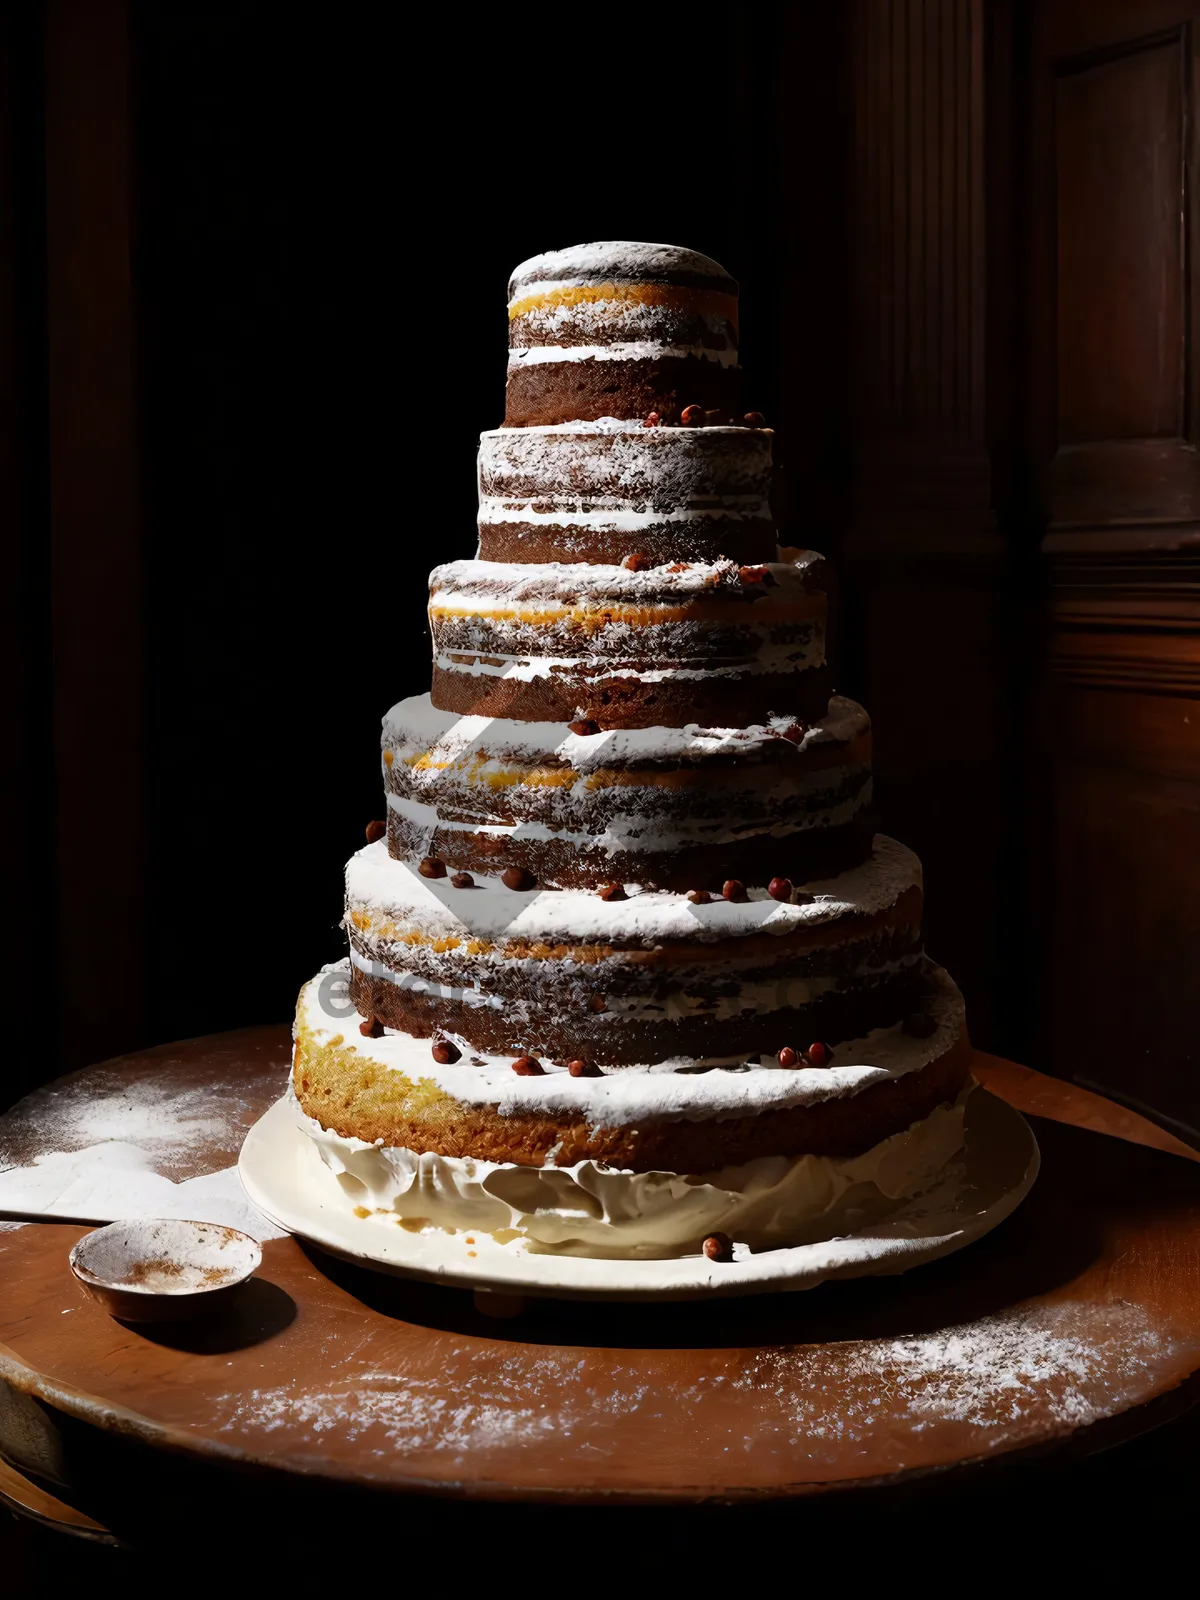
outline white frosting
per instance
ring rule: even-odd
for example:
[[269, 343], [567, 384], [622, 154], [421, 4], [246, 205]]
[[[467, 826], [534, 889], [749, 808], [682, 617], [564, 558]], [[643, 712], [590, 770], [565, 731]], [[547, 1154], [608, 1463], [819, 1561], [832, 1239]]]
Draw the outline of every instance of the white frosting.
[[702, 254], [679, 246], [633, 241], [597, 241], [538, 254], [522, 262], [514, 269], [509, 282], [510, 300], [518, 297], [517, 291], [536, 285], [540, 289], [556, 285], [593, 283], [613, 278], [651, 281], [666, 274], [682, 274], [715, 279], [713, 286], [736, 295], [737, 284], [718, 262]]
[[623, 901], [606, 901], [590, 890], [541, 890], [524, 894], [507, 888], [499, 879], [476, 874], [473, 890], [455, 890], [449, 878], [433, 879], [422, 877], [413, 863], [392, 859], [383, 839], [356, 852], [346, 866], [346, 904], [350, 915], [358, 908], [386, 923], [399, 935], [408, 930], [435, 937], [649, 948], [666, 943], [703, 943], [764, 933], [780, 936], [852, 915], [872, 916], [892, 908], [903, 893], [921, 884], [921, 864], [911, 850], [879, 834], [870, 859], [832, 879], [814, 881], [806, 886], [814, 899], [804, 904], [777, 902], [763, 889], [749, 888], [746, 902], [715, 901], [697, 905], [682, 894], [645, 890]]
[[620, 564], [566, 563], [505, 563], [472, 559], [457, 560], [434, 568], [429, 579], [432, 606], [469, 612], [494, 606], [499, 602], [537, 602], [541, 608], [572, 607], [582, 601], [600, 602], [627, 601], [643, 605], [656, 601], [677, 607], [681, 601], [732, 598], [745, 604], [747, 620], [779, 599], [794, 601], [807, 593], [805, 583], [824, 558], [812, 551], [797, 552], [794, 560], [766, 563], [767, 580], [749, 584], [742, 581], [740, 565], [732, 561], [673, 563], [634, 570]]
[[435, 657], [436, 667], [445, 671], [528, 682], [567, 675], [582, 686], [622, 678], [641, 683], [661, 683], [751, 678], [820, 665], [824, 659], [824, 639], [820, 636], [804, 649], [792, 645], [760, 647], [754, 655], [728, 664], [712, 665], [695, 664], [654, 667], [615, 664], [606, 658], [591, 656], [510, 655], [490, 650], [487, 656], [458, 652], [439, 652]]
[[724, 522], [771, 519], [769, 504], [759, 497], [748, 495], [740, 497], [723, 497], [718, 507], [679, 507], [666, 511], [610, 508], [568, 509], [564, 507], [546, 510], [543, 502], [508, 500], [492, 497], [480, 498], [478, 521], [488, 526], [507, 523], [548, 527], [566, 526], [595, 531], [636, 532], [666, 524], [702, 524], [718, 519]]
[[[471, 818], [458, 820], [440, 815], [436, 806], [390, 792], [386, 796], [388, 808], [406, 821], [420, 835], [431, 841], [437, 828], [522, 841], [561, 841], [613, 854], [619, 851], [666, 851], [703, 844], [722, 845], [750, 837], [784, 838], [816, 828], [833, 828], [849, 822], [871, 801], [871, 776], [865, 768], [824, 769], [799, 782], [781, 783], [765, 794], [755, 791], [756, 812], [748, 818], [728, 812], [717, 818], [703, 814], [664, 815], [662, 809], [642, 811], [627, 802], [628, 786], [623, 785], [615, 798], [624, 802], [619, 812], [608, 790], [612, 809], [601, 823], [582, 831], [538, 821], [488, 822]], [[819, 795], [853, 772], [860, 782], [852, 795], [835, 805], [818, 808], [804, 803], [807, 794]], [[772, 802], [789, 805], [787, 822], [767, 822]], [[587, 784], [582, 777], [571, 793], [583, 805], [592, 797], [577, 792]]]
[[715, 362], [724, 367], [737, 367], [738, 350], [697, 345], [675, 345], [656, 340], [644, 339], [593, 345], [543, 345], [510, 348], [508, 364], [510, 371], [523, 366], [560, 362], [686, 359], [692, 358]]
[[966, 1090], [954, 1105], [936, 1108], [929, 1116], [856, 1157], [766, 1157], [697, 1177], [661, 1172], [636, 1173], [585, 1160], [572, 1166], [534, 1168], [373, 1145], [325, 1130], [292, 1100], [296, 1117], [341, 1185], [348, 1203], [407, 1221], [417, 1232], [435, 1228], [515, 1232], [533, 1252], [632, 1258], [670, 1257], [697, 1250], [707, 1235], [720, 1229], [755, 1250], [837, 1236], [932, 1186], [962, 1146]]
[[[712, 728], [695, 725], [610, 730], [590, 735], [573, 734], [562, 723], [509, 720], [478, 716], [457, 716], [434, 707], [428, 694], [409, 697], [392, 707], [383, 719], [383, 749], [399, 762], [421, 757], [430, 768], [509, 761], [560, 764], [586, 775], [613, 766], [639, 764], [677, 765], [716, 758], [736, 758], [739, 764], [758, 761], [765, 747], [775, 747], [791, 723], [787, 716], [744, 728]], [[801, 754], [827, 744], [848, 743], [870, 731], [870, 720], [862, 707], [844, 696], [832, 696], [826, 717], [808, 726], [796, 747]], [[480, 779], [486, 778], [489, 768], [483, 767]]]
[[348, 995], [349, 961], [326, 966], [301, 992], [297, 1010], [298, 1060], [309, 1050], [337, 1046], [349, 1049], [366, 1062], [401, 1075], [406, 1084], [432, 1086], [461, 1102], [490, 1107], [502, 1115], [570, 1116], [594, 1128], [624, 1127], [666, 1120], [705, 1121], [792, 1108], [857, 1094], [869, 1086], [918, 1070], [946, 1053], [962, 1035], [965, 1021], [961, 995], [945, 972], [928, 962], [924, 970], [937, 989], [929, 1008], [937, 1027], [928, 1040], [911, 1039], [900, 1027], [876, 1030], [863, 1038], [838, 1044], [826, 1068], [781, 1069], [773, 1057], [724, 1059], [679, 1057], [650, 1065], [612, 1068], [597, 1078], [575, 1078], [546, 1060], [543, 1076], [524, 1077], [512, 1072], [512, 1057], [479, 1052], [451, 1034], [463, 1053], [460, 1062], [445, 1065], [432, 1060], [430, 1041], [391, 1030], [374, 1039], [359, 1034], [360, 1017]]

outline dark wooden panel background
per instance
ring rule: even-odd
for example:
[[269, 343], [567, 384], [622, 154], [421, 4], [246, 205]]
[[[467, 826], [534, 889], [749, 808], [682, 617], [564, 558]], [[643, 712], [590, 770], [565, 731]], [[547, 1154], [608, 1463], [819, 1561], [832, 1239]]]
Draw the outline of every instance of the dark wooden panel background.
[[[629, 70], [615, 76], [581, 21], [529, 46], [528, 81], [571, 83], [548, 126], [515, 93], [505, 20], [317, 17], [264, 5], [47, 0], [5, 26], [0, 77], [0, 207], [11, 244], [1, 274], [0, 491], [11, 550], [3, 692], [11, 712], [3, 838], [15, 914], [8, 919], [14, 984], [34, 998], [8, 1089], [111, 1050], [286, 1013], [296, 981], [335, 949], [339, 866], [377, 805], [376, 720], [390, 701], [424, 681], [423, 574], [431, 562], [471, 551], [473, 434], [500, 414], [505, 273], [523, 254], [589, 236], [680, 238], [725, 260], [744, 283], [745, 358], [757, 402], [779, 430], [783, 534], [828, 550], [841, 568], [838, 676], [873, 711], [885, 823], [926, 860], [929, 946], [963, 981], [978, 1042], [1093, 1081], [1195, 1127], [1200, 779], [1200, 492], [1194, 434], [1195, 33], [1200, 7], [1133, 0], [846, 0], [644, 17]], [[402, 90], [414, 74], [437, 86], [438, 118]]]
[[1044, 1049], [1056, 1066], [1187, 1124], [1200, 1127], [1200, 463], [1197, 456], [1196, 155], [1196, 46], [1200, 6], [1056, 0], [1036, 7], [1031, 53], [1030, 238], [1032, 451], [1043, 475], [1046, 530], [1043, 547], [1049, 597], [1041, 756], [1047, 806], [1039, 813], [1045, 914]]

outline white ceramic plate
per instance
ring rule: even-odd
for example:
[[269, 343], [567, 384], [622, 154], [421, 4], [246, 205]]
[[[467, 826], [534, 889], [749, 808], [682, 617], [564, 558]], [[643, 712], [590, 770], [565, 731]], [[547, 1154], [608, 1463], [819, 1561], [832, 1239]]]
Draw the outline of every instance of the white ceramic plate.
[[833, 1241], [752, 1253], [738, 1245], [732, 1263], [714, 1263], [701, 1255], [665, 1260], [614, 1260], [533, 1253], [520, 1240], [501, 1245], [482, 1231], [409, 1233], [390, 1216], [358, 1217], [314, 1145], [298, 1127], [285, 1097], [276, 1103], [248, 1132], [239, 1159], [239, 1175], [250, 1199], [285, 1230], [340, 1257], [381, 1270], [462, 1288], [501, 1294], [614, 1299], [685, 1299], [811, 1288], [830, 1278], [896, 1274], [969, 1245], [1007, 1218], [1027, 1194], [1037, 1175], [1040, 1157], [1032, 1131], [1019, 1113], [983, 1089], [976, 1089], [967, 1103], [965, 1148], [937, 1188], [903, 1205], [885, 1220]]

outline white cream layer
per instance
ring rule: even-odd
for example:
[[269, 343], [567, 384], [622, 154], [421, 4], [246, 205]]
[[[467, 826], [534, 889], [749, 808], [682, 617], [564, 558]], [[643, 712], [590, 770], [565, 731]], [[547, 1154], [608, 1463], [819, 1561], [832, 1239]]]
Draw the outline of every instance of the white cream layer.
[[956, 1101], [854, 1158], [766, 1157], [698, 1177], [662, 1172], [636, 1173], [585, 1160], [570, 1167], [528, 1167], [391, 1148], [328, 1132], [293, 1101], [296, 1118], [338, 1180], [348, 1204], [388, 1215], [416, 1230], [471, 1229], [521, 1238], [531, 1252], [600, 1257], [663, 1258], [696, 1252], [707, 1235], [719, 1229], [756, 1250], [834, 1237], [931, 1187], [963, 1145], [964, 1108], [969, 1089]]
[[[659, 762], [672, 765], [718, 757], [736, 757], [739, 763], [755, 762], [765, 746], [775, 746], [792, 724], [786, 715], [761, 725], [735, 728], [714, 728], [697, 725], [609, 730], [594, 734], [573, 734], [560, 723], [509, 720], [477, 716], [461, 716], [434, 708], [427, 693], [397, 702], [384, 717], [382, 743], [386, 765], [396, 762], [415, 764], [416, 770], [461, 766], [483, 783], [509, 761], [559, 762], [585, 775], [623, 764]], [[857, 702], [834, 695], [824, 718], [808, 726], [796, 747], [800, 753], [834, 743], [847, 743], [870, 732], [870, 719]]]
[[[619, 678], [641, 683], [729, 680], [775, 675], [820, 666], [824, 660], [824, 630], [814, 630], [814, 639], [806, 646], [763, 644], [752, 657], [727, 665], [655, 668], [609, 663], [595, 656], [538, 656], [490, 654], [474, 656], [463, 652], [439, 652], [433, 657], [438, 670], [478, 677], [511, 679], [520, 683], [567, 676], [583, 685]], [[629, 629], [631, 640], [644, 646], [647, 642], [645, 630]]]
[[546, 510], [544, 501], [537, 502], [485, 497], [480, 500], [478, 518], [479, 524], [491, 526], [507, 523], [549, 527], [576, 527], [586, 530], [637, 533], [647, 528], [670, 524], [703, 525], [706, 521], [738, 522], [748, 520], [770, 520], [771, 512], [767, 502], [753, 495], [722, 497], [719, 504], [700, 507], [685, 506], [666, 510], [632, 509], [620, 504], [600, 509], [590, 503], [586, 509], [570, 508], [569, 500], [559, 508]]
[[635, 570], [616, 564], [570, 563], [507, 563], [465, 558], [435, 567], [428, 578], [432, 605], [469, 613], [507, 603], [514, 606], [537, 605], [541, 610], [572, 609], [581, 605], [619, 602], [641, 606], [657, 603], [676, 607], [687, 602], [731, 600], [744, 604], [749, 621], [762, 606], [781, 600], [798, 601], [810, 595], [806, 583], [824, 561], [816, 552], [788, 550], [786, 558], [764, 564], [766, 580], [748, 584], [741, 577], [742, 568], [734, 561], [672, 563]]
[[[719, 818], [696, 816], [665, 821], [660, 812], [642, 812], [627, 804], [631, 789], [625, 786], [617, 797], [626, 803], [622, 811], [613, 810], [603, 825], [583, 831], [532, 820], [512, 822], [487, 822], [443, 816], [436, 805], [388, 792], [385, 803], [426, 843], [420, 847], [427, 852], [436, 830], [487, 835], [514, 841], [563, 842], [606, 852], [647, 851], [660, 852], [703, 844], [726, 844], [748, 838], [788, 838], [803, 832], [842, 826], [852, 821], [872, 799], [872, 777], [867, 767], [822, 769], [801, 781], [775, 784], [766, 793], [756, 791], [754, 801], [763, 807], [751, 821], [730, 812]], [[819, 795], [846, 781], [853, 772], [859, 786], [847, 800], [820, 809], [804, 803], [809, 795]], [[781, 807], [786, 802], [792, 821], [770, 823], [762, 820], [775, 797]], [[581, 804], [594, 798], [586, 793], [586, 780], [581, 778], [575, 787]], [[447, 794], [439, 803], [447, 809], [452, 796]]]
[[392, 859], [382, 839], [355, 852], [346, 865], [346, 903], [349, 913], [360, 907], [389, 922], [397, 936], [410, 929], [424, 936], [499, 941], [544, 941], [551, 944], [611, 944], [626, 948], [676, 942], [698, 943], [763, 934], [783, 935], [854, 914], [868, 917], [890, 909], [904, 892], [922, 883], [921, 866], [913, 851], [879, 834], [867, 861], [832, 878], [812, 881], [803, 887], [814, 897], [804, 903], [774, 901], [764, 888], [749, 888], [747, 900], [694, 904], [682, 893], [647, 889], [623, 901], [606, 901], [587, 889], [513, 891], [498, 878], [477, 873], [473, 889], [457, 890], [448, 878], [432, 879], [421, 876], [415, 863]]
[[545, 1114], [578, 1117], [594, 1128], [624, 1127], [660, 1120], [707, 1120], [798, 1107], [856, 1094], [873, 1084], [919, 1070], [947, 1053], [963, 1035], [965, 1019], [962, 997], [946, 973], [927, 961], [924, 971], [937, 990], [929, 1009], [936, 1026], [929, 1039], [912, 1039], [900, 1026], [875, 1030], [861, 1039], [839, 1043], [825, 1068], [781, 1068], [773, 1057], [760, 1057], [752, 1066], [744, 1053], [733, 1059], [676, 1057], [650, 1065], [608, 1069], [598, 1078], [576, 1078], [547, 1060], [543, 1076], [521, 1077], [512, 1071], [513, 1057], [477, 1052], [457, 1035], [447, 1035], [463, 1052], [458, 1063], [439, 1063], [432, 1058], [430, 1041], [392, 1030], [371, 1039], [359, 1033], [361, 1018], [348, 994], [349, 961], [327, 966], [300, 991], [295, 1028], [302, 1050], [345, 1047], [373, 1066], [400, 1073], [407, 1083], [430, 1085], [467, 1104], [492, 1106], [500, 1115]]
[[544, 345], [509, 349], [509, 372], [524, 366], [561, 362], [650, 360], [679, 359], [696, 359], [713, 362], [730, 369], [738, 366], [737, 349], [718, 349], [697, 345], [675, 345], [648, 339], [605, 344], [560, 346]]

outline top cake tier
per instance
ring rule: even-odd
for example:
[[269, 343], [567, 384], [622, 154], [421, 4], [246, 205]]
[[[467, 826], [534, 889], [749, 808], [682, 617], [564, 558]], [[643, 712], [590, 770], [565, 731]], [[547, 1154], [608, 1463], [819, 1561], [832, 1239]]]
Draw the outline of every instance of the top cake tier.
[[517, 268], [509, 283], [510, 346], [505, 427], [524, 427], [611, 417], [634, 420], [655, 411], [664, 423], [677, 424], [688, 406], [698, 406], [710, 422], [727, 422], [741, 416], [741, 375], [737, 363], [738, 285], [717, 262], [694, 251], [672, 246], [617, 241], [583, 245], [535, 256]]

